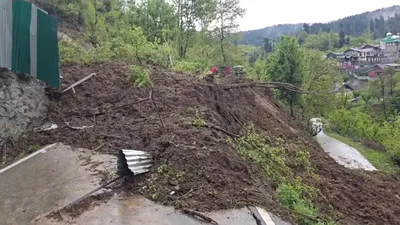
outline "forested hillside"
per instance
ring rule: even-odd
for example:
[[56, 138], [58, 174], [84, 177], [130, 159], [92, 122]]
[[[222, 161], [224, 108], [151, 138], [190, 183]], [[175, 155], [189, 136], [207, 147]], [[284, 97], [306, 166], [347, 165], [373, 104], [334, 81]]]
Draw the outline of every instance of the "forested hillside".
[[333, 32], [338, 33], [343, 31], [345, 35], [357, 37], [361, 36], [367, 32], [372, 34], [374, 39], [381, 38], [388, 32], [396, 33], [400, 32], [400, 6], [391, 6], [393, 7], [386, 8], [351, 16], [328, 23], [302, 24], [293, 24], [279, 25], [271, 27], [267, 27], [262, 29], [249, 31], [243, 33], [243, 38], [241, 41], [242, 44], [248, 44], [259, 45], [263, 44], [263, 39], [268, 38], [276, 41], [281, 35], [290, 35], [295, 34], [303, 30], [310, 34], [318, 34], [322, 32]]
[[237, 19], [245, 15], [245, 9], [240, 8], [238, 0], [232, 0], [216, 1], [212, 0], [190, 1], [173, 1], [148, 0], [139, 2], [131, 1], [107, 0], [35, 0], [38, 5], [60, 20], [60, 30], [74, 38], [74, 42], [82, 43], [90, 43], [95, 47], [85, 52], [79, 45], [63, 40], [60, 44], [62, 63], [78, 62], [87, 63], [102, 61], [107, 59], [135, 61], [140, 64], [151, 63], [173, 68], [180, 71], [189, 71], [202, 70], [221, 64], [244, 64], [248, 61], [244, 55], [245, 49], [233, 44], [236, 37]]

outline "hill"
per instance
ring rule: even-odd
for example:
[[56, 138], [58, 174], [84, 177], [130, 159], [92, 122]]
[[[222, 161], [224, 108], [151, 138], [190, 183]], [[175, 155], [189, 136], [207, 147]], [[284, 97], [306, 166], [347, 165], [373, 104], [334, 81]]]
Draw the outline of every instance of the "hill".
[[[309, 34], [317, 34], [320, 32], [340, 32], [342, 23], [345, 35], [355, 36], [357, 37], [362, 35], [367, 31], [371, 31], [376, 39], [384, 36], [389, 31], [396, 33], [400, 32], [400, 5], [390, 7], [381, 9], [380, 9], [351, 16], [327, 23], [317, 23], [309, 25], [306, 28]], [[299, 23], [297, 24], [290, 24], [276, 25], [271, 27], [267, 27], [262, 29], [246, 31], [242, 33], [243, 37], [240, 43], [243, 44], [261, 45], [265, 37], [276, 41], [281, 35], [292, 35], [304, 29], [304, 24]]]

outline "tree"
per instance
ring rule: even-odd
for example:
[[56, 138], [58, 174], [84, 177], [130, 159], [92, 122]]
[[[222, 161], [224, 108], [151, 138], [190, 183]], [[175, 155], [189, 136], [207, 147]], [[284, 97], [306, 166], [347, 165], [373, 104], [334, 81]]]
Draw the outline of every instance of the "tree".
[[326, 51], [330, 49], [333, 49], [338, 47], [339, 38], [337, 34], [335, 33], [326, 33], [324, 32], [317, 35], [309, 35], [303, 45], [304, 47], [312, 49], [317, 49], [322, 51]]
[[372, 97], [370, 93], [366, 92], [368, 93], [365, 93], [361, 94], [361, 98], [363, 99], [366, 104], [368, 104]]
[[308, 33], [304, 31], [302, 31], [297, 35], [297, 39], [300, 45], [304, 44], [305, 43], [307, 38], [308, 38]]
[[306, 23], [304, 23], [303, 25], [303, 29], [308, 35], [310, 32], [310, 25]]
[[303, 118], [308, 121], [311, 117], [325, 116], [334, 110], [336, 105], [336, 96], [333, 87], [335, 83], [342, 83], [341, 79], [340, 72], [335, 69], [335, 64], [334, 60], [328, 60], [324, 59], [324, 53], [317, 50], [304, 50], [304, 70], [305, 70], [302, 89], [311, 93], [309, 94], [306, 93], [301, 96], [301, 105]]
[[380, 37], [384, 37], [385, 36], [387, 32], [385, 20], [383, 16], [380, 16], [378, 22], [379, 20], [379, 29]]
[[378, 78], [381, 93], [379, 94], [381, 94], [383, 107], [384, 115], [386, 122], [388, 119], [387, 109], [386, 100], [386, 84], [384, 76], [379, 76], [379, 80]]
[[185, 59], [190, 40], [192, 40], [194, 35], [196, 32], [196, 24], [200, 24], [202, 29], [207, 29], [208, 24], [214, 19], [213, 17], [215, 9], [215, 0], [175, 0], [174, 3], [177, 13], [177, 25], [179, 29], [178, 40], [179, 56]]
[[126, 19], [129, 24], [140, 27], [142, 28], [144, 33], [149, 41], [156, 42], [156, 41], [161, 42], [165, 41], [163, 35], [166, 30], [171, 31], [175, 30], [177, 26], [177, 19], [175, 13], [174, 7], [170, 4], [164, 0], [143, 0], [138, 3], [134, 3], [130, 5], [125, 16]]
[[383, 76], [385, 76], [385, 80], [387, 84], [389, 90], [389, 94], [391, 97], [394, 93], [394, 90], [397, 84], [397, 80], [395, 74], [396, 76], [396, 70], [392, 67], [386, 67], [384, 70]]
[[[280, 42], [277, 46], [276, 50], [271, 54], [267, 61], [267, 72], [268, 76], [272, 81], [288, 83], [293, 85], [300, 86], [302, 85], [304, 74], [303, 57], [302, 52], [295, 38], [285, 36], [281, 38]], [[289, 105], [290, 109], [291, 116], [294, 117], [294, 107], [299, 104], [300, 100], [299, 94], [291, 91], [285, 90], [279, 90], [277, 97]]]
[[220, 41], [220, 46], [222, 58], [224, 63], [227, 64], [227, 58], [225, 50], [225, 46], [228, 39], [236, 30], [238, 26], [237, 19], [244, 16], [246, 12], [246, 10], [240, 7], [240, 0], [218, 0], [216, 6], [216, 16], [217, 26], [216, 31]]
[[346, 43], [345, 34], [343, 30], [343, 24], [340, 24], [340, 27], [339, 40], [338, 44], [339, 48], [343, 47]]
[[375, 24], [373, 19], [370, 19], [370, 31], [372, 34], [375, 30]]
[[347, 37], [346, 40], [346, 45], [350, 45], [350, 37]]
[[268, 38], [264, 38], [264, 49], [265, 53], [269, 53], [273, 51], [273, 45], [272, 41]]

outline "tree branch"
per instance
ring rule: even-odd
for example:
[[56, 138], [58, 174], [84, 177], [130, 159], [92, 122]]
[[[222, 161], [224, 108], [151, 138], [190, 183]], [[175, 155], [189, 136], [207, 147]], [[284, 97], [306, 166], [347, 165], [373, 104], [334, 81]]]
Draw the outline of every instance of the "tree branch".
[[240, 136], [232, 133], [221, 128], [212, 124], [204, 124], [206, 125], [202, 125], [202, 127], [211, 128], [222, 132], [228, 135], [233, 138], [240, 138]]
[[156, 111], [160, 121], [163, 132], [165, 132], [165, 128], [162, 118], [160, 114], [156, 103], [153, 96], [153, 91], [151, 91], [150, 94], [149, 98], [151, 99]]
[[197, 217], [212, 224], [218, 225], [218, 223], [214, 220], [207, 216], [199, 212], [188, 209], [183, 209], [182, 211], [183, 213], [191, 216], [197, 218]]

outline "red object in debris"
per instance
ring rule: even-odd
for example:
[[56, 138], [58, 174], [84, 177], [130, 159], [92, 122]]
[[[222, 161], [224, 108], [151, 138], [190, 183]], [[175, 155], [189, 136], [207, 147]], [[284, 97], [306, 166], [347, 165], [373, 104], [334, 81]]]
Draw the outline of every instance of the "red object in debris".
[[211, 70], [212, 75], [213, 74], [217, 72], [218, 70], [218, 68], [217, 67], [213, 67]]

